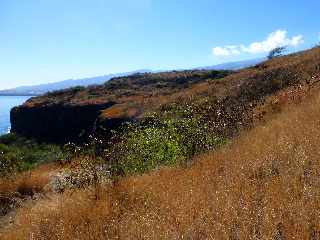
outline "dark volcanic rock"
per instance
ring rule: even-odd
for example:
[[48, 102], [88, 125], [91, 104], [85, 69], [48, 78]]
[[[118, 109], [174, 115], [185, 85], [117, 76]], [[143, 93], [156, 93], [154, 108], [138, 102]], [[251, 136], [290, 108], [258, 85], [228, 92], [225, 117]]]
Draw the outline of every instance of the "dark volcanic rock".
[[95, 123], [98, 119], [101, 111], [114, 105], [114, 102], [109, 102], [105, 104], [78, 105], [74, 106], [57, 104], [48, 106], [37, 106], [31, 107], [24, 105], [11, 109], [11, 118], [12, 132], [19, 134], [26, 137], [35, 138], [41, 141], [65, 143], [69, 141], [73, 141], [77, 142], [84, 138], [87, 134], [91, 134], [95, 127]]

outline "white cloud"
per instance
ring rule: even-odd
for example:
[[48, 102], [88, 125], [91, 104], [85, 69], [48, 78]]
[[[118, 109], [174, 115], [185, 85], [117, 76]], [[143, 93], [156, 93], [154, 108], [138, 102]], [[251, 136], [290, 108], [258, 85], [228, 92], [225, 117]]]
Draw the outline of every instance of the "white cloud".
[[268, 52], [277, 47], [289, 46], [290, 47], [296, 47], [304, 42], [304, 38], [302, 35], [298, 35], [291, 38], [287, 38], [287, 31], [283, 30], [278, 30], [274, 32], [273, 32], [264, 40], [260, 42], [254, 42], [246, 46], [242, 44], [240, 45], [234, 45], [230, 46], [218, 47], [213, 48], [213, 54], [216, 56], [226, 56], [237, 55], [243, 53], [255, 54]]
[[287, 31], [282, 30], [278, 30], [276, 31], [271, 33], [267, 38], [267, 39], [261, 42], [256, 42], [252, 43], [247, 47], [243, 46], [241, 47], [243, 52], [251, 53], [254, 54], [268, 52], [277, 47], [281, 47], [285, 46], [296, 47], [304, 42], [303, 36], [302, 35], [298, 35], [291, 38], [287, 38]]
[[213, 48], [213, 54], [217, 56], [227, 56], [240, 54], [240, 52], [238, 48], [238, 46], [227, 46], [223, 47], [217, 47]]

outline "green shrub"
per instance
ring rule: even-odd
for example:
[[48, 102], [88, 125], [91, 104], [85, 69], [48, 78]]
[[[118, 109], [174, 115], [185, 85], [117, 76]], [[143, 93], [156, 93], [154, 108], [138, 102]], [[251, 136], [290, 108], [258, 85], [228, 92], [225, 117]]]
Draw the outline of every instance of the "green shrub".
[[17, 169], [19, 160], [19, 154], [16, 153], [18, 152], [13, 151], [7, 146], [3, 144], [0, 144], [0, 177], [6, 176], [10, 173], [14, 172]]
[[65, 158], [64, 154], [60, 147], [55, 145], [39, 144], [34, 141], [30, 140], [17, 136], [13, 134], [9, 134], [0, 137], [0, 175], [3, 176], [12, 175], [16, 172], [19, 172], [29, 170], [36, 166], [40, 164], [49, 162], [58, 161]]
[[17, 142], [18, 137], [14, 134], [12, 133], [11, 133], [4, 135], [0, 136], [0, 143], [4, 144], [8, 144], [6, 145], [11, 144]]
[[118, 143], [111, 147], [107, 152], [107, 157], [112, 160], [112, 172], [117, 175], [122, 174], [126, 175], [136, 173], [140, 174], [151, 170], [163, 165], [171, 166], [184, 163], [195, 155], [212, 149], [224, 143], [224, 139], [215, 135], [209, 128], [207, 124], [198, 117], [192, 115], [192, 110], [187, 108], [175, 108], [174, 110], [159, 114], [155, 113], [150, 115], [139, 125], [132, 124], [128, 124], [123, 131], [122, 136], [118, 139]]
[[267, 58], [270, 60], [274, 58], [282, 56], [285, 51], [287, 50], [287, 46], [280, 46], [282, 47], [277, 47], [271, 50], [268, 55]]

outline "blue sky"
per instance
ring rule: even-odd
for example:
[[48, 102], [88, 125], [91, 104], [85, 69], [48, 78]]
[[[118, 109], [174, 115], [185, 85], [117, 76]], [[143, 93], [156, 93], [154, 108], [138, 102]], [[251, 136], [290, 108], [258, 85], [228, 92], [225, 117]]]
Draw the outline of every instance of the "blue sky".
[[320, 41], [320, 17], [318, 12], [320, 8], [320, 0], [270, 0], [266, 1], [258, 0], [102, 0], [0, 0], [0, 89], [17, 86], [51, 82], [74, 78], [79, 78], [140, 69], [175, 69], [196, 67], [265, 56], [270, 48], [277, 45], [289, 45], [292, 51], [308, 48]]

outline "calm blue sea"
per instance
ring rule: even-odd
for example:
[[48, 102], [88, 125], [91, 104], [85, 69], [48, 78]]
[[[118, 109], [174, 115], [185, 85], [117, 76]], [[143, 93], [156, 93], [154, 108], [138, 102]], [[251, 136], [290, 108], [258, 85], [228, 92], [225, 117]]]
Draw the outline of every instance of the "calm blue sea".
[[15, 106], [21, 105], [23, 103], [28, 99], [31, 97], [21, 96], [0, 96], [0, 135], [2, 135], [8, 133], [10, 130], [10, 110]]

